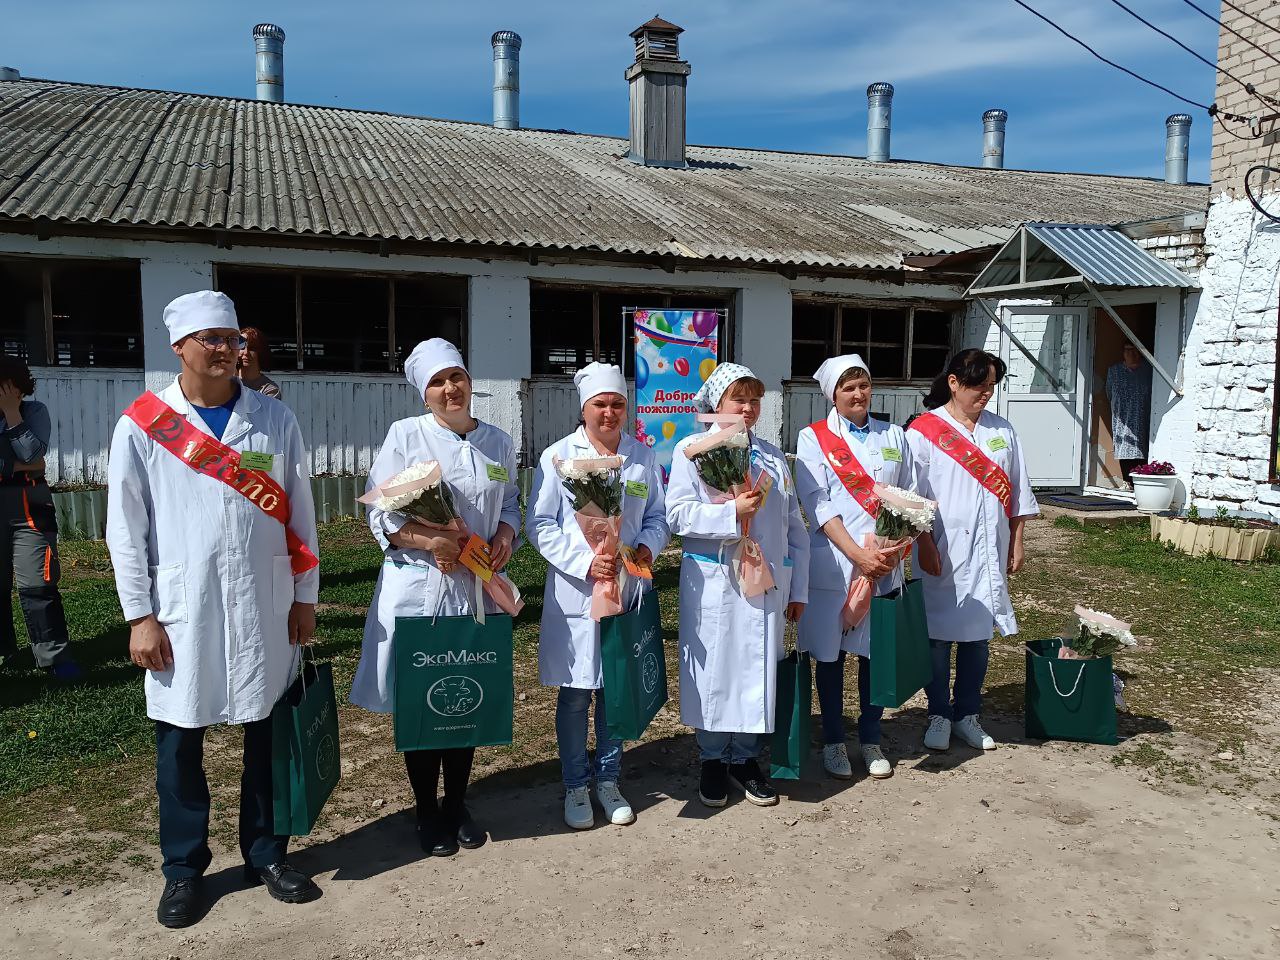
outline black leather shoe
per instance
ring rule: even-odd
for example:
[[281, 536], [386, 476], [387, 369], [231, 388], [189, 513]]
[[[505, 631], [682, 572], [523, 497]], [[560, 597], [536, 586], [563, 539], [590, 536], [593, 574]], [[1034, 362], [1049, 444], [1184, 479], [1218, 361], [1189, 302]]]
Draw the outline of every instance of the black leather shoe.
[[196, 923], [202, 916], [205, 906], [201, 877], [168, 879], [157, 908], [157, 919], [160, 924], [168, 928], [183, 928]]
[[462, 848], [475, 849], [484, 845], [488, 838], [487, 832], [474, 821], [464, 804], [459, 814], [453, 819], [457, 823], [456, 834], [457, 842]]
[[459, 847], [457, 833], [452, 820], [442, 816], [434, 825], [430, 833], [430, 855], [437, 857], [450, 857], [458, 853]]
[[304, 903], [318, 898], [321, 894], [319, 887], [309, 878], [284, 860], [261, 868], [245, 866], [245, 880], [252, 885], [266, 885], [269, 894], [275, 899], [289, 903]]
[[702, 760], [699, 789], [699, 799], [706, 806], [712, 808], [721, 808], [726, 805], [728, 796], [728, 783], [727, 766], [721, 759]]
[[729, 778], [742, 789], [748, 801], [759, 806], [772, 806], [779, 802], [778, 796], [769, 780], [761, 771], [757, 762], [753, 759], [741, 763], [729, 764]]

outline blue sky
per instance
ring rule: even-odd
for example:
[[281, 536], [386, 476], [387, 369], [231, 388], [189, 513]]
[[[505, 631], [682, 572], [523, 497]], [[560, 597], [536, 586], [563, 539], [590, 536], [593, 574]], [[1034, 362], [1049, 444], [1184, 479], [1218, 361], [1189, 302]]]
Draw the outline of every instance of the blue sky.
[[[895, 84], [893, 154], [896, 158], [977, 164], [981, 149], [981, 112], [996, 105], [1009, 111], [1007, 166], [1159, 177], [1163, 172], [1164, 118], [1185, 106], [1099, 63], [1009, 0], [700, 0], [561, 2], [393, 0], [350, 3], [222, 0], [218, 4], [144, 0], [8, 2], [0, 43], [0, 61], [29, 76], [251, 97], [255, 85], [251, 25], [265, 19], [286, 28], [286, 96], [290, 101], [488, 122], [491, 118], [491, 33], [501, 27], [523, 35], [521, 121], [528, 126], [625, 136], [628, 98], [622, 71], [634, 57], [628, 32], [657, 12], [685, 28], [681, 52], [692, 65], [688, 97], [689, 142], [858, 155], [865, 151], [865, 87], [874, 80]], [[1212, 102], [1213, 71], [1130, 17], [1109, 0], [1028, 0], [1037, 8], [1112, 58], [1200, 103]], [[1215, 60], [1217, 27], [1179, 0], [1124, 0], [1203, 55]], [[1211, 124], [1201, 110], [1193, 113], [1191, 177], [1207, 180]], [[1216, 14], [1216, 0], [1195, 0]]]

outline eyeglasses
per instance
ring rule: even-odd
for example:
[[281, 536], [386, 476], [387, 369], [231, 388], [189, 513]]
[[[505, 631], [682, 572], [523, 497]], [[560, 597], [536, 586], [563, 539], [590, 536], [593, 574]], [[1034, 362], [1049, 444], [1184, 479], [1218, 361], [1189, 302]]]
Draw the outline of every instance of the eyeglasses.
[[244, 336], [228, 337], [217, 335], [206, 336], [192, 335], [192, 339], [198, 342], [208, 350], [213, 351], [226, 347], [236, 350], [242, 350], [246, 347], [248, 342]]

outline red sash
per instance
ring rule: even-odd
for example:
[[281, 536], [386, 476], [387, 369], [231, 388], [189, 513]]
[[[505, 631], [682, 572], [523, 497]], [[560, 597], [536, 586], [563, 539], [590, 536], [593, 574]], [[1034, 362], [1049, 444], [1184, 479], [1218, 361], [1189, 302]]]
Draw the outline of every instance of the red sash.
[[1004, 470], [989, 458], [975, 445], [936, 414], [926, 413], [914, 418], [909, 428], [921, 433], [936, 447], [956, 462], [999, 501], [1007, 517], [1012, 517], [1012, 490], [1010, 481]]
[[846, 441], [831, 430], [826, 420], [820, 420], [810, 425], [818, 441], [827, 463], [835, 473], [847, 490], [872, 518], [878, 517], [882, 502], [873, 493], [874, 478], [868, 474], [851, 451]]
[[266, 514], [285, 526], [286, 542], [293, 573], [300, 574], [318, 566], [318, 559], [308, 546], [287, 526], [291, 510], [286, 492], [268, 473], [240, 468], [238, 453], [220, 441], [197, 429], [152, 392], [147, 391], [123, 412], [158, 444], [199, 473], [216, 479], [237, 491]]

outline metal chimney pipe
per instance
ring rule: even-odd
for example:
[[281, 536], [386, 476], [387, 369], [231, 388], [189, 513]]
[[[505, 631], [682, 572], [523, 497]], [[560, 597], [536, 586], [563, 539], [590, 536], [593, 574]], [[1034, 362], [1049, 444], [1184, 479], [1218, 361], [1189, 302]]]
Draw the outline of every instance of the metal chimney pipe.
[[1165, 182], [1182, 185], [1188, 184], [1188, 162], [1190, 129], [1192, 122], [1192, 116], [1185, 114], [1173, 114], [1166, 118]]
[[253, 29], [256, 52], [256, 100], [279, 103], [284, 102], [284, 77], [283, 48], [286, 32], [279, 26], [268, 23], [259, 23]]
[[1008, 112], [1002, 109], [997, 108], [986, 111], [983, 115], [983, 147], [982, 168], [1004, 169], [1004, 155], [1005, 135]]
[[16, 68], [5, 66], [0, 66], [0, 81], [16, 81], [20, 80], [20, 73]]
[[493, 91], [493, 127], [504, 129], [520, 129], [519, 108], [520, 74], [519, 67], [519, 54], [522, 44], [521, 37], [513, 31], [499, 30], [492, 35], [491, 42], [493, 49], [494, 72]]
[[890, 159], [890, 137], [892, 102], [894, 91], [892, 84], [885, 82], [876, 82], [867, 87], [868, 109], [867, 144], [866, 160], [882, 162]]

